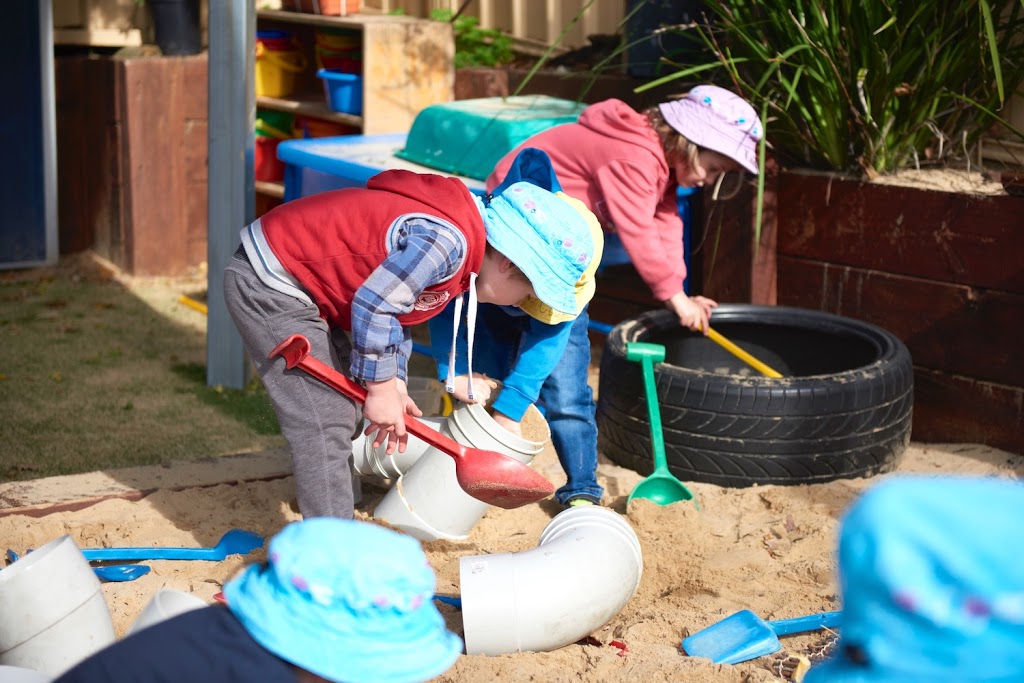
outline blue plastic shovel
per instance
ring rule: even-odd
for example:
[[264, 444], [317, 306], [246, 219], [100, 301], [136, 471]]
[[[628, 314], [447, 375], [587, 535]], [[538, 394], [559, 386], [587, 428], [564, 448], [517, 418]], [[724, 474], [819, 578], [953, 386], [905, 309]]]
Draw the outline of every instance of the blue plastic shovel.
[[264, 540], [261, 536], [249, 531], [234, 529], [225, 534], [213, 548], [164, 547], [125, 547], [82, 549], [83, 553], [89, 561], [132, 560], [200, 560], [217, 561], [225, 559], [228, 555], [237, 554], [243, 555], [263, 546]]
[[452, 596], [434, 595], [432, 599], [455, 607], [461, 610], [462, 606], [462, 602], [461, 597], [457, 596]]
[[[131, 581], [148, 574], [151, 569], [148, 565], [112, 565], [96, 567], [92, 568], [96, 576], [103, 581], [118, 582]], [[9, 548], [6, 552], [7, 560], [11, 563], [15, 562], [19, 559], [17, 554]]]
[[765, 621], [749, 610], [742, 610], [682, 640], [682, 647], [689, 656], [708, 658], [719, 664], [736, 664], [779, 651], [782, 646], [778, 637], [825, 628], [838, 627], [841, 623], [841, 612], [828, 612], [781, 620]]

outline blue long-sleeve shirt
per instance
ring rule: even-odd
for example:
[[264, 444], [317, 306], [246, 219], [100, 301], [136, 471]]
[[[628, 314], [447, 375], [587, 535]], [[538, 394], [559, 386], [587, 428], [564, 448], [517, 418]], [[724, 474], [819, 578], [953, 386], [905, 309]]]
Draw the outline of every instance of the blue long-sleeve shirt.
[[[504, 385], [491, 407], [512, 419], [519, 421], [530, 405], [537, 401], [543, 384], [560, 360], [567, 345], [573, 320], [551, 325], [534, 319], [517, 307], [496, 307], [513, 319], [520, 333], [509, 339], [508, 329], [496, 330], [486, 322], [486, 316], [482, 315], [476, 328], [474, 350], [473, 369], [501, 381]], [[454, 305], [448, 305], [442, 313], [428, 321], [432, 352], [437, 363], [439, 379], [444, 381], [448, 373], [448, 351], [452, 344]], [[464, 375], [468, 372], [467, 353], [467, 338], [461, 332], [457, 344], [456, 375]]]

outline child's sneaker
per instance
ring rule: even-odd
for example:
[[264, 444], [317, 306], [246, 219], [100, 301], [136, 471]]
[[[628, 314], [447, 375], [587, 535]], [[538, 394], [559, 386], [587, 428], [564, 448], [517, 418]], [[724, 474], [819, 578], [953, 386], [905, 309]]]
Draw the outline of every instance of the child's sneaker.
[[584, 506], [588, 506], [599, 505], [599, 502], [584, 496], [580, 496], [569, 499], [565, 504], [565, 508]]

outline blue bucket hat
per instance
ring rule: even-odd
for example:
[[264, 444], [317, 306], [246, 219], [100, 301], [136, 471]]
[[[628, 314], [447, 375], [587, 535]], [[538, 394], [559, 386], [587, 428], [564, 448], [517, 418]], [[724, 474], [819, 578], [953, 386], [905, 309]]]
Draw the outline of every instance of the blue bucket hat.
[[463, 652], [462, 640], [448, 630], [432, 599], [437, 581], [417, 540], [370, 523], [330, 518], [313, 518], [289, 524], [270, 541], [266, 564], [250, 566], [223, 588], [227, 605], [256, 641], [282, 659], [331, 681], [350, 683], [414, 683], [431, 679], [447, 670]]
[[[536, 174], [545, 170], [536, 168], [523, 174], [524, 180], [503, 184], [482, 201], [478, 199], [485, 224], [488, 243], [514, 263], [529, 279], [539, 300], [556, 311], [575, 316], [581, 311], [576, 295], [576, 285], [593, 260], [595, 249], [594, 240], [586, 218], [568, 202], [536, 184]], [[517, 157], [530, 154], [531, 164], [550, 164], [546, 155], [536, 157], [537, 150], [527, 147]], [[551, 171], [553, 189], [561, 190]]]
[[492, 195], [500, 195], [508, 186], [521, 181], [529, 182], [551, 192], [567, 203], [586, 220], [594, 246], [591, 262], [574, 286], [577, 311], [570, 313], [556, 311], [536, 297], [531, 296], [520, 304], [520, 308], [532, 317], [547, 324], [556, 324], [574, 319], [592, 299], [596, 291], [595, 275], [600, 262], [604, 244], [603, 231], [596, 217], [584, 203], [564, 193], [547, 153], [537, 148], [524, 148], [515, 158], [502, 182], [492, 190]]
[[868, 490], [850, 509], [842, 521], [839, 546], [839, 570], [843, 604], [843, 624], [836, 656], [809, 671], [804, 683], [904, 683], [910, 681], [944, 683], [1024, 681], [1024, 522], [1024, 483], [993, 478], [947, 477], [932, 478], [909, 476], [890, 479]]

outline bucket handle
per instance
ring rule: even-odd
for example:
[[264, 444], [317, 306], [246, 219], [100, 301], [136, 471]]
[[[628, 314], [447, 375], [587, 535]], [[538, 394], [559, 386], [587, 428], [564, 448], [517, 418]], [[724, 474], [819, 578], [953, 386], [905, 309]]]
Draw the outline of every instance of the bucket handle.
[[297, 52], [293, 52], [298, 58], [298, 63], [293, 63], [275, 54], [276, 51], [271, 51], [265, 50], [261, 44], [257, 42], [256, 51], [256, 55], [257, 59], [265, 59], [270, 63], [284, 70], [298, 73], [303, 71], [307, 68], [308, 63], [304, 55]]

